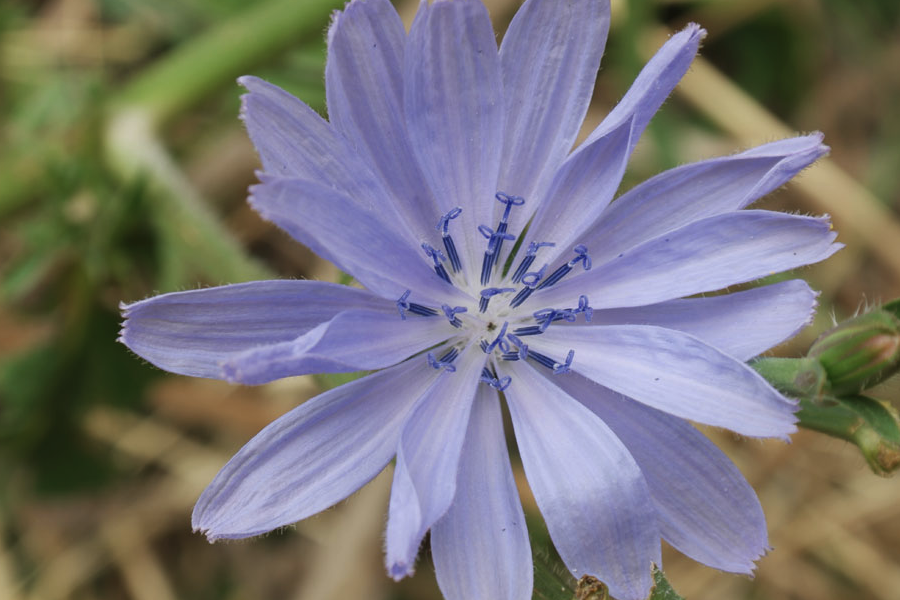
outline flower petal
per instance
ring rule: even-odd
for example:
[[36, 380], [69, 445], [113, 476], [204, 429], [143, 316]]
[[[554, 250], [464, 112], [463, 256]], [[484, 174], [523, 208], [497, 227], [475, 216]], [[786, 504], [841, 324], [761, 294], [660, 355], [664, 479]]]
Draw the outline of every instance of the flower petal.
[[823, 260], [841, 248], [842, 244], [832, 243], [836, 236], [827, 218], [818, 218], [755, 210], [743, 210], [716, 216], [694, 222], [621, 253], [611, 260], [588, 271], [582, 271], [555, 285], [532, 295], [529, 302], [551, 306], [576, 302], [580, 294], [587, 294], [595, 308], [639, 306], [724, 288]]
[[589, 573], [607, 584], [612, 595], [621, 600], [645, 600], [652, 586], [651, 563], [661, 564], [660, 536], [648, 488], [638, 466], [620, 440], [597, 416], [537, 372], [525, 362], [501, 366], [504, 373], [513, 378], [506, 395], [525, 472], [554, 544], [564, 562], [577, 579]]
[[555, 0], [527, 0], [518, 11], [509, 26], [500, 48], [500, 59], [506, 103], [506, 125], [498, 190], [526, 198], [526, 206], [510, 214], [510, 231], [520, 231], [537, 208], [537, 199], [543, 197], [554, 175], [573, 145], [589, 105], [609, 29], [610, 13], [608, 0], [580, 0], [561, 2]]
[[142, 358], [167, 371], [197, 377], [222, 378], [221, 363], [230, 356], [256, 347], [293, 340], [343, 311], [354, 309], [376, 310], [388, 314], [397, 310], [393, 304], [365, 291], [341, 285], [314, 281], [277, 280], [254, 282], [165, 294], [121, 307], [125, 320], [119, 339]]
[[438, 344], [454, 334], [455, 330], [443, 316], [436, 318], [410, 317], [403, 321], [396, 311], [388, 313], [365, 310], [351, 310], [340, 313], [333, 318], [294, 340], [251, 349], [226, 359], [221, 366], [225, 379], [231, 382], [255, 385], [286, 377], [315, 373], [372, 370], [387, 367]]
[[532, 559], [525, 519], [510, 465], [497, 394], [490, 387], [481, 385], [478, 389], [460, 461], [455, 499], [447, 512], [431, 529], [431, 545], [437, 579], [444, 597], [448, 600], [468, 600], [482, 598], [496, 600], [530, 600], [532, 595]]
[[697, 220], [743, 208], [783, 185], [827, 152], [828, 148], [822, 144], [822, 134], [817, 133], [806, 136], [786, 139], [763, 145], [733, 156], [721, 157], [682, 166], [664, 172], [636, 186], [617, 199], [581, 241], [591, 250], [595, 263], [605, 262], [624, 250]]
[[496, 42], [486, 7], [478, 0], [437, 0], [432, 4], [422, 3], [409, 35], [404, 70], [404, 105], [409, 134], [415, 154], [438, 204], [446, 211], [458, 206], [464, 208], [459, 218], [463, 233], [460, 251], [469, 282], [477, 279], [485, 246], [475, 232], [479, 225], [495, 226], [491, 218], [498, 203], [494, 200], [503, 141], [504, 102]]
[[[564, 162], [554, 178], [547, 194], [547, 201], [543, 202], [538, 209], [528, 234], [530, 240], [551, 242], [557, 245], [542, 252], [542, 259], [549, 262], [558, 256], [570, 252], [576, 239], [581, 236], [591, 223], [597, 220], [613, 198], [625, 171], [631, 150], [634, 133], [634, 119], [625, 121], [604, 136], [589, 144], [583, 145]], [[520, 252], [525, 252], [527, 245], [522, 244]]]
[[661, 412], [613, 392], [578, 375], [559, 377], [559, 386], [584, 404], [610, 426], [637, 462], [646, 480], [655, 505], [663, 537], [683, 553], [700, 562], [722, 570], [750, 574], [754, 568], [753, 564], [768, 548], [765, 518], [756, 494], [732, 462], [711, 442], [686, 421]]
[[427, 301], [439, 305], [451, 299], [466, 299], [460, 291], [436, 275], [429, 265], [428, 259], [420, 249], [407, 244], [387, 215], [374, 207], [353, 199], [336, 189], [310, 181], [262, 176], [263, 183], [252, 187], [250, 203], [264, 218], [273, 222], [317, 254], [353, 276], [367, 288], [386, 298], [397, 299], [409, 288], [417, 294], [410, 300], [417, 302]]
[[751, 437], [779, 437], [786, 439], [795, 429], [797, 403], [784, 397], [747, 365], [687, 334], [650, 325], [621, 325], [617, 326], [549, 328], [544, 334], [529, 339], [529, 348], [553, 357], [565, 357], [571, 349], [575, 351], [571, 369], [606, 387], [653, 407], [683, 418], [728, 429]]
[[650, 120], [686, 72], [697, 52], [700, 42], [707, 33], [695, 23], [690, 23], [687, 27], [672, 36], [645, 66], [623, 98], [582, 144], [591, 144], [596, 140], [607, 135], [622, 123], [633, 119], [635, 123], [632, 148]]
[[455, 360], [456, 372], [444, 371], [432, 387], [427, 390], [404, 423], [398, 446], [388, 517], [386, 536], [386, 568], [395, 581], [412, 574], [417, 553], [426, 532], [449, 508], [456, 493], [458, 465], [480, 372], [484, 364], [485, 356], [477, 346], [470, 346]]
[[792, 280], [741, 292], [710, 297], [679, 299], [651, 305], [629, 308], [598, 310], [593, 313], [591, 326], [634, 324], [654, 325], [687, 333], [739, 360], [745, 361], [792, 337], [811, 322], [815, 310], [817, 294], [802, 280]]
[[[260, 156], [266, 173], [273, 176], [306, 179], [337, 188], [350, 195], [385, 201], [385, 192], [380, 183], [367, 166], [326, 121], [307, 105], [279, 87], [255, 77], [243, 76], [238, 81], [250, 92], [242, 96], [241, 117]], [[387, 204], [383, 209], [392, 209]]]
[[416, 235], [423, 240], [436, 234], [434, 227], [442, 213], [427, 187], [408, 138], [403, 110], [403, 61], [406, 33], [396, 11], [388, 0], [369, 0], [348, 3], [343, 12], [336, 13], [328, 37], [328, 57], [325, 71], [329, 118], [332, 125], [349, 140], [353, 140], [354, 147], [375, 169], [392, 198], [416, 226]]
[[306, 402], [270, 424], [245, 445], [223, 468], [199, 498], [192, 515], [193, 528], [205, 533], [210, 540], [240, 538], [258, 535], [303, 519], [327, 508], [351, 494], [379, 473], [394, 455], [402, 424], [415, 402], [439, 375], [435, 370], [424, 368], [419, 360], [412, 360], [333, 389]]

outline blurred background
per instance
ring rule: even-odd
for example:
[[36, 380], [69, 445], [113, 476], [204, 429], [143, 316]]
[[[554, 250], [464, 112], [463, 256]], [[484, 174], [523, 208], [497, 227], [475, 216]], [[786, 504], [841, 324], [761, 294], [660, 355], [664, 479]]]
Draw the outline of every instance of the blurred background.
[[[339, 0], [0, 0], [0, 600], [341, 599], [427, 600], [440, 598], [426, 548], [415, 577], [394, 585], [383, 572], [381, 546], [390, 477], [388, 472], [333, 510], [262, 539], [211, 545], [190, 530], [190, 510], [200, 491], [234, 452], [267, 422], [333, 384], [335, 379], [303, 377], [252, 388], [169, 375], [143, 362], [117, 343], [118, 305], [162, 292], [270, 277], [336, 279], [339, 273], [252, 213], [244, 200], [259, 163], [237, 117], [240, 91], [234, 78], [251, 72], [286, 88], [324, 114], [324, 35], [330, 12], [344, 4]], [[613, 2], [613, 25], [585, 132], [596, 126], [668, 33], [696, 20], [709, 30], [699, 61], [653, 122], [634, 157], [624, 188], [672, 166], [742, 149], [799, 132], [822, 130], [833, 153], [758, 206], [813, 214], [830, 213], [847, 248], [825, 263], [801, 272], [821, 294], [818, 321], [776, 353], [800, 355], [821, 330], [865, 307], [900, 296], [900, 4], [895, 0], [645, 0]], [[900, 480], [875, 477], [853, 445], [804, 430], [789, 444], [743, 440], [717, 431], [707, 432], [736, 461], [762, 498], [774, 551], [760, 561], [754, 580], [703, 568], [666, 547], [663, 567], [676, 590], [689, 599], [897, 599], [900, 594]], [[534, 546], [550, 545], [515, 458]], [[520, 2], [516, 0], [487, 1], [499, 36]], [[397, 0], [396, 7], [409, 25], [416, 0]], [[880, 395], [898, 405], [898, 386], [886, 387]]]

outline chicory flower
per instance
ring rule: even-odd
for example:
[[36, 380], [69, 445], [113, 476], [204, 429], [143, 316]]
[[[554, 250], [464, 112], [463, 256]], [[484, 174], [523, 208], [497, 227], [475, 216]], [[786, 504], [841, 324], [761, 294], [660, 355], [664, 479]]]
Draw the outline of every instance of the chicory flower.
[[735, 466], [687, 420], [754, 436], [786, 438], [795, 428], [795, 405], [742, 362], [790, 337], [811, 319], [816, 294], [799, 279], [708, 298], [701, 295], [822, 260], [839, 248], [827, 219], [744, 208], [781, 185], [826, 152], [819, 133], [775, 142], [738, 154], [674, 168], [638, 185], [612, 202], [632, 150], [650, 119], [688, 68], [705, 31], [693, 24], [670, 38], [637, 78], [632, 88], [583, 143], [571, 150], [589, 104], [610, 21], [607, 0], [526, 0], [498, 48], [486, 9], [478, 0], [423, 1], [408, 36], [389, 0], [353, 0], [335, 17], [328, 33], [327, 121], [279, 87], [245, 76], [242, 117], [264, 165], [249, 201], [260, 214], [356, 279], [367, 290], [317, 281], [265, 281], [165, 294], [126, 306], [121, 340], [138, 355], [169, 372], [253, 384], [315, 372], [375, 371], [300, 405], [261, 431], [218, 474], [194, 507], [193, 524], [212, 540], [258, 535], [308, 517], [346, 498], [396, 459], [386, 534], [386, 567], [395, 579], [411, 574], [421, 541], [429, 530], [439, 586], [448, 599], [527, 600], [532, 592], [530, 546], [505, 440], [499, 399], [505, 398], [527, 478], [557, 549], [574, 576], [595, 575], [621, 600], [642, 600], [652, 587], [651, 564], [660, 564], [661, 537], [700, 563], [745, 574], [768, 548], [764, 517], [755, 494]]

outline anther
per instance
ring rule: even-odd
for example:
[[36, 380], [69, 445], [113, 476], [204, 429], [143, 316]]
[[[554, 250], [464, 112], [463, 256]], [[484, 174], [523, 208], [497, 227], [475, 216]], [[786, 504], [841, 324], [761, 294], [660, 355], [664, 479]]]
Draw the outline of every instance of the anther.
[[592, 264], [586, 246], [582, 245], [578, 245], [573, 249], [577, 256], [566, 264], [561, 266], [544, 280], [540, 284], [537, 289], [543, 289], [551, 286], [559, 281], [573, 269], [578, 262], [582, 262], [584, 270], [590, 270]]
[[467, 308], [459, 306], [451, 308], [448, 304], [443, 304], [441, 307], [443, 312], [453, 326], [458, 328], [462, 326], [462, 323], [456, 315], [459, 313], [467, 312]]
[[549, 326], [553, 322], [561, 320], [565, 320], [569, 322], [574, 322], [576, 319], [575, 311], [568, 309], [559, 310], [551, 308], [542, 309], [533, 313], [533, 317], [538, 321], [541, 322], [539, 329], [542, 334]]
[[505, 376], [498, 379], [486, 368], [484, 368], [481, 376], [480, 381], [486, 383], [499, 391], [504, 391], [511, 383], [511, 376]]
[[449, 275], [441, 262], [446, 260], [443, 252], [427, 243], [422, 243], [421, 246], [429, 258], [432, 258], [434, 265], [434, 269], [437, 275], [449, 283], [451, 283]]
[[510, 307], [515, 308], [522, 304], [534, 291], [543, 277], [548, 265], [545, 264], [539, 271], [526, 273], [521, 279], [522, 283], [526, 286], [511, 300]]
[[589, 306], [588, 301], [588, 297], [585, 295], [579, 295], [579, 304], [576, 312], [584, 313], [586, 322], [591, 322], [593, 313], [593, 308]]
[[527, 358], [528, 348], [527, 344], [521, 341], [516, 335], [512, 334], [507, 334], [507, 339], [513, 343], [519, 349], [517, 354], [519, 359], [524, 360]]
[[440, 369], [442, 368], [451, 373], [456, 371], [456, 367], [452, 363], [458, 354], [458, 350], [454, 348], [443, 355], [439, 360], [432, 352], [428, 352], [426, 356], [429, 366], [435, 369]]
[[418, 304], [408, 302], [407, 300], [410, 295], [411, 291], [408, 290], [397, 300], [396, 304], [402, 320], [406, 320], [406, 312], [408, 312], [422, 316], [429, 317], [438, 315], [438, 311], [432, 308]]
[[564, 364], [555, 363], [553, 366], [553, 374], [555, 375], [567, 373], [571, 371], [571, 366], [574, 356], [574, 349], [570, 349], [567, 356]]
[[441, 217], [436, 227], [441, 233], [444, 246], [452, 268], [455, 273], [461, 271], [461, 264], [458, 253], [452, 238], [449, 233], [449, 221], [458, 217], [462, 211], [462, 207], [456, 207]]
[[490, 282], [491, 272], [495, 264], [501, 247], [504, 240], [515, 241], [515, 236], [500, 230], [506, 225], [502, 223], [496, 232], [486, 225], [479, 225], [478, 230], [488, 241], [488, 245], [484, 255], [481, 276], [481, 284], [486, 285]]
[[500, 288], [492, 287], [483, 289], [480, 293], [479, 308], [480, 312], [484, 313], [487, 309], [490, 298], [496, 295], [503, 293], [511, 292], [515, 291], [515, 288]]
[[504, 339], [506, 336], [508, 326], [508, 322], [504, 322], [498, 335], [485, 349], [485, 353], [491, 353], [498, 345], [503, 353], [509, 352], [509, 344]]
[[554, 247], [556, 243], [546, 242], [531, 242], [527, 248], [525, 257], [522, 260], [513, 275], [512, 282], [517, 283], [521, 280], [535, 259], [537, 251], [542, 247]]
[[523, 205], [525, 201], [524, 198], [507, 194], [503, 192], [497, 192], [494, 197], [500, 202], [506, 205], [504, 212], [500, 220], [500, 224], [497, 230], [505, 233], [508, 225], [508, 219], [513, 206], [519, 206]]

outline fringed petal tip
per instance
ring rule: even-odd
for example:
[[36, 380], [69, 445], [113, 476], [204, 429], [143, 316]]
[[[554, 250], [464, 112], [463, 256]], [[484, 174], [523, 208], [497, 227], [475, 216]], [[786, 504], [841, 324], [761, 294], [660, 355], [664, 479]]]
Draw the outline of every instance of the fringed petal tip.
[[213, 544], [221, 538], [217, 536], [208, 529], [205, 528], [198, 525], [194, 524], [192, 528], [192, 533], [198, 533], [202, 535], [207, 539], [208, 543]]
[[409, 565], [403, 562], [396, 562], [387, 566], [388, 574], [395, 582], [398, 582], [406, 577], [414, 575], [415, 570], [414, 565], [410, 564]]
[[326, 33], [326, 43], [329, 48], [332, 46], [335, 34], [340, 25], [340, 21], [352, 14], [352, 11], [365, 11], [366, 8], [361, 0], [346, 0], [343, 8], [333, 10]]
[[724, 572], [746, 576], [751, 579], [755, 578], [758, 562], [770, 552], [774, 549], [765, 540], [754, 556], [749, 556], [740, 561], [736, 560], [732, 563], [715, 566], [715, 568]]
[[684, 28], [675, 35], [688, 35], [692, 40], [696, 40], [698, 44], [704, 40], [708, 33], [707, 30], [697, 23], [693, 22], [689, 22]]

